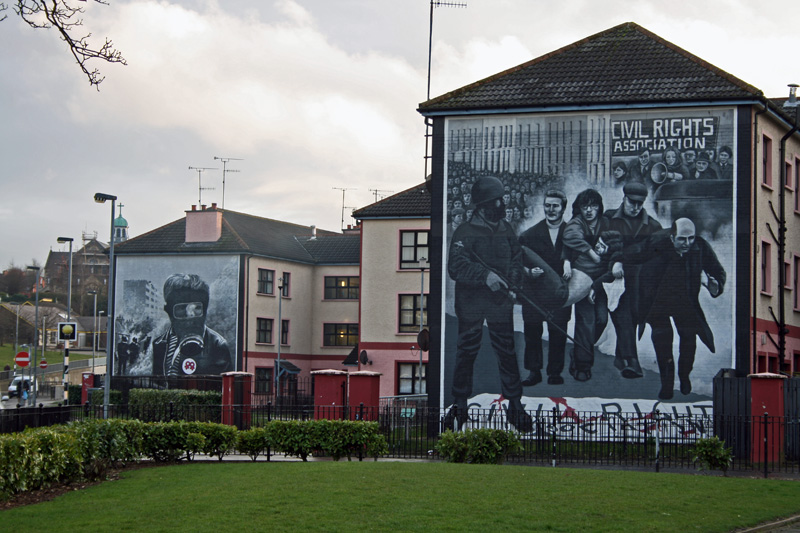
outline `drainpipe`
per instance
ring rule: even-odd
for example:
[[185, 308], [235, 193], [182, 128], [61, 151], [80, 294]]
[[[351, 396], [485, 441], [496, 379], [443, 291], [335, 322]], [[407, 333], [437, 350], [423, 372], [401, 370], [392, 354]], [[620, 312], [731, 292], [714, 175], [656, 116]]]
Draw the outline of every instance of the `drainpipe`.
[[[756, 112], [754, 117], [753, 140], [753, 163], [754, 167], [753, 192], [753, 244], [756, 249], [760, 250], [760, 246], [757, 229], [758, 221], [758, 205], [757, 196], [758, 186], [757, 171], [759, 167], [758, 152], [759, 137], [758, 126], [758, 119], [759, 115], [766, 113], [768, 109], [766, 102], [762, 110]], [[751, 372], [757, 372], [757, 313], [758, 291], [758, 274], [759, 270], [758, 259], [758, 253], [753, 254], [752, 279], [752, 352], [751, 356], [752, 360]]]

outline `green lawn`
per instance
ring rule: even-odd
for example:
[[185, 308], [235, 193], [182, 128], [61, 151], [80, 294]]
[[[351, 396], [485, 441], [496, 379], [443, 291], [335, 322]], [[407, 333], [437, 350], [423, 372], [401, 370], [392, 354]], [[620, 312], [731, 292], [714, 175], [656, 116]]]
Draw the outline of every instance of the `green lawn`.
[[0, 519], [16, 532], [58, 530], [69, 531], [408, 531], [635, 531], [728, 531], [800, 512], [800, 481], [788, 481], [674, 474], [531, 467], [382, 462], [290, 462], [258, 463], [208, 462], [139, 470], [126, 473], [122, 479], [66, 494], [53, 501], [3, 512]]
[[[16, 355], [13, 343], [0, 346], [0, 371], [8, 364], [13, 370], [14, 366], [14, 359]], [[48, 350], [44, 353], [49, 364], [54, 364], [63, 363], [63, 350], [54, 351]], [[70, 354], [70, 360], [76, 360], [91, 359], [91, 351], [87, 352], [77, 352], [71, 349]], [[37, 363], [41, 357], [41, 346], [37, 350]], [[32, 358], [33, 356], [33, 347], [28, 350]], [[26, 368], [31, 369], [30, 366]]]

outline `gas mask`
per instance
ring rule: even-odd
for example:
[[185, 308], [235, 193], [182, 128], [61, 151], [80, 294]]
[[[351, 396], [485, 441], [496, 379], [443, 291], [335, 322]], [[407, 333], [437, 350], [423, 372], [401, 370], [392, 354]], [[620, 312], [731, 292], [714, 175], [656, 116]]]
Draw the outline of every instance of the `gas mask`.
[[173, 331], [178, 338], [178, 344], [177, 348], [182, 356], [191, 357], [195, 357], [202, 352], [204, 345], [203, 339], [205, 330], [205, 310], [202, 302], [187, 302], [174, 304], [172, 308], [172, 325]]
[[483, 217], [490, 223], [497, 223], [505, 217], [505, 205], [501, 197], [494, 200], [487, 202], [480, 207], [483, 213]]

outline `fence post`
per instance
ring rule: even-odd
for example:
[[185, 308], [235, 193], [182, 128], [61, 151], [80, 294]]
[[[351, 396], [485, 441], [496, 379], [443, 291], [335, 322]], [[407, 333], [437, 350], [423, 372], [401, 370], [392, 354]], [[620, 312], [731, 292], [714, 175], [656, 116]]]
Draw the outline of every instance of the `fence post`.
[[763, 415], [763, 444], [764, 474], [764, 478], [768, 478], [768, 429], [769, 425], [768, 420], [768, 414], [766, 411]]
[[174, 402], [170, 401], [169, 403], [168, 410], [168, 420], [172, 421], [174, 418]]
[[[271, 401], [267, 401], [267, 408], [266, 412], [267, 422], [271, 422], [271, 408], [272, 406]], [[271, 458], [271, 446], [267, 446], [266, 454], [267, 462], [270, 462]]]
[[655, 433], [655, 469], [656, 473], [660, 473], [660, 430], [659, 417], [660, 411], [657, 409], [655, 412], [655, 420], [656, 424]]
[[556, 405], [552, 409], [552, 414], [553, 418], [551, 436], [551, 447], [552, 445], [551, 454], [551, 461], [552, 467], [556, 467], [556, 441], [557, 419], [558, 409]]

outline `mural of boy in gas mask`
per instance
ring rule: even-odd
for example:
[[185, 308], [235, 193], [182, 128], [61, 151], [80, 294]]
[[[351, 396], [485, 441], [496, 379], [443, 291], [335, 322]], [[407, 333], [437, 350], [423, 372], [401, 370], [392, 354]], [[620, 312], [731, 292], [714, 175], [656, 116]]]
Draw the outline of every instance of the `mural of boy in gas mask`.
[[177, 376], [194, 374], [201, 375], [214, 375], [233, 370], [232, 358], [227, 341], [217, 332], [206, 326], [209, 298], [209, 285], [194, 274], [181, 274], [171, 275], [165, 282], [163, 291], [166, 304], [164, 308], [170, 319], [170, 329], [154, 341], [153, 349], [153, 373], [157, 375]]

